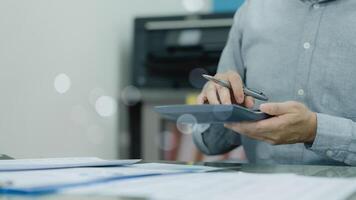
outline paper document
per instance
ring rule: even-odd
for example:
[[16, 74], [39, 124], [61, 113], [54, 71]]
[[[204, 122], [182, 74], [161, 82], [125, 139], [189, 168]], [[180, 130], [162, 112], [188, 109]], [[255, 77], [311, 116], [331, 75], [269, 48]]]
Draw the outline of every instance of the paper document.
[[255, 200], [268, 199], [280, 200], [284, 199], [293, 200], [315, 200], [313, 199], [333, 200], [344, 199], [351, 195], [356, 189], [356, 179], [350, 179], [322, 178], [301, 176], [290, 174], [259, 174], [237, 173], [192, 173], [194, 174], [173, 175], [150, 177], [138, 179], [134, 179], [121, 182], [113, 182], [85, 187], [63, 190], [63, 193], [72, 194], [80, 194], [111, 195], [115, 196], [119, 195], [131, 197], [146, 197], [157, 200], [194, 200], [199, 199], [214, 200], [257, 199]]
[[110, 166], [115, 166], [128, 165], [136, 163], [141, 160], [105, 160], [93, 157], [83, 157], [81, 158], [60, 158], [38, 159], [28, 159], [6, 160], [0, 160], [0, 171], [4, 171], [27, 170], [50, 169], [66, 168], [81, 167], [87, 167]]
[[206, 172], [219, 171], [223, 169], [221, 168], [207, 166], [193, 165], [169, 164], [161, 163], [139, 163], [141, 164], [136, 164], [129, 167], [132, 168], [136, 168], [148, 170], [154, 170], [160, 172], [172, 171], [179, 172]]
[[75, 187], [91, 185], [116, 181], [124, 181], [128, 179], [148, 177], [158, 176], [168, 174], [175, 174], [197, 172], [202, 172], [216, 170], [217, 168], [201, 166], [177, 165], [150, 163], [137, 164], [127, 166], [113, 167], [87, 167], [62, 169], [40, 170], [14, 171], [0, 172], [0, 194], [39, 194], [56, 192], [63, 189]]

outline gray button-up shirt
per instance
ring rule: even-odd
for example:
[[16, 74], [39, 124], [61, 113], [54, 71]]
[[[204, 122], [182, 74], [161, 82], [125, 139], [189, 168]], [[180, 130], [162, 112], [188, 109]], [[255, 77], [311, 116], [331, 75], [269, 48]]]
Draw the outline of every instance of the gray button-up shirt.
[[282, 145], [274, 146], [242, 136], [225, 128], [221, 125], [213, 125], [206, 131], [202, 133], [194, 133], [194, 140], [198, 147], [206, 154], [219, 154], [227, 152], [238, 146], [243, 145], [249, 161], [254, 163], [333, 164], [345, 164], [356, 165], [356, 111], [356, 0], [247, 0], [235, 16], [234, 22], [227, 45], [222, 55], [218, 71], [236, 70], [243, 78], [248, 87], [255, 88], [265, 92], [270, 98], [270, 102], [280, 102], [292, 100], [303, 103], [313, 111], [317, 113], [317, 134], [314, 142], [310, 147], [303, 144]]

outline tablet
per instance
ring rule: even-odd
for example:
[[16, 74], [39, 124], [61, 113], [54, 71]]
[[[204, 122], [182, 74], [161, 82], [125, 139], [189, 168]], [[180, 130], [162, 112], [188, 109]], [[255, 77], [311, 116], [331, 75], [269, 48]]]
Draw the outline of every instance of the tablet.
[[164, 118], [170, 120], [177, 120], [183, 116], [189, 116], [194, 119], [197, 123], [227, 123], [232, 122], [253, 121], [257, 121], [269, 118], [270, 116], [258, 110], [253, 110], [237, 105], [211, 105], [205, 104], [203, 105], [177, 105], [159, 106], [155, 107], [155, 111], [160, 114]]

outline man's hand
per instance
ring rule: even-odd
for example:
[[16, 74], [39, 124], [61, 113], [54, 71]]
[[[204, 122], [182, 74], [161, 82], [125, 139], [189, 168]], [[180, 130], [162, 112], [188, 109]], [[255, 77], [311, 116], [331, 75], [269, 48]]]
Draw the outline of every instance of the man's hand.
[[197, 103], [200, 104], [208, 103], [209, 104], [241, 104], [249, 108], [253, 107], [254, 103], [254, 99], [251, 97], [245, 97], [243, 90], [243, 84], [242, 80], [240, 76], [237, 72], [233, 71], [229, 71], [225, 73], [215, 74], [215, 78], [229, 82], [232, 87], [232, 92], [227, 88], [223, 87], [212, 82], [211, 81], [207, 82], [197, 99]]
[[289, 101], [290, 102], [278, 103], [267, 103], [260, 106], [261, 111], [274, 116], [274, 117], [264, 120], [256, 122], [245, 122], [239, 123], [225, 124], [225, 127], [230, 129], [236, 132], [247, 136], [254, 139], [265, 141], [273, 145], [282, 144], [307, 143], [311, 143], [315, 140], [317, 125], [317, 119], [316, 114], [310, 111], [307, 107], [302, 104], [297, 102]]

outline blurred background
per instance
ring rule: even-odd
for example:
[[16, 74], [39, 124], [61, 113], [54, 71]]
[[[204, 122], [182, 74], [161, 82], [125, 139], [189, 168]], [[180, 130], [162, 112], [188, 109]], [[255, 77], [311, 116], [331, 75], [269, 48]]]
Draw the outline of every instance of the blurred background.
[[141, 158], [148, 160], [174, 160], [187, 161], [231, 159], [244, 159], [241, 149], [226, 155], [215, 157], [203, 156], [193, 145], [190, 127], [182, 126], [178, 123], [163, 120], [152, 110], [155, 105], [180, 104], [195, 104], [195, 98], [205, 81], [201, 79], [201, 73], [214, 74], [222, 50], [226, 42], [229, 30], [233, 22], [233, 15], [242, 3], [242, 0], [40, 0], [0, 0], [0, 153], [19, 158], [93, 156], [110, 159]]

